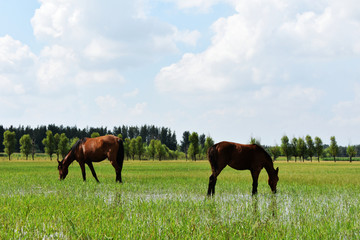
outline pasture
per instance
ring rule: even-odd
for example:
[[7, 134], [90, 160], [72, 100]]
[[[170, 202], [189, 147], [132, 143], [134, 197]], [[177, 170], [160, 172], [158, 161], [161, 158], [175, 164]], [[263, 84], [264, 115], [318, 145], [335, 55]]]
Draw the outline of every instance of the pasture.
[[260, 174], [258, 192], [256, 196], [251, 195], [252, 180], [249, 171], [236, 171], [227, 166], [218, 177], [215, 196], [211, 199], [206, 197], [210, 167], [207, 161], [194, 162], [176, 161], [125, 161], [123, 171], [123, 184], [115, 183], [115, 170], [108, 161], [94, 164], [100, 183], [96, 183], [87, 167], [87, 182], [83, 182], [79, 165], [75, 162], [69, 167], [69, 174], [65, 181], [59, 182], [56, 161], [0, 161], [0, 239], [360, 239], [360, 162], [325, 162], [299, 163], [275, 162], [274, 166], [280, 168], [279, 174], [278, 193], [273, 195], [267, 183], [267, 174], [264, 168]]

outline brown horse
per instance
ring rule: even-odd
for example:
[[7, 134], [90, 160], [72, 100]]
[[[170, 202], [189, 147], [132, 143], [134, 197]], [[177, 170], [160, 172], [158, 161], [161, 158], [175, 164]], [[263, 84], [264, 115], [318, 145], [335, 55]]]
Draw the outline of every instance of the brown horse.
[[253, 179], [252, 192], [253, 195], [257, 193], [258, 179], [260, 172], [264, 166], [268, 174], [269, 178], [268, 183], [272, 191], [276, 194], [276, 186], [279, 179], [278, 174], [279, 168], [274, 169], [273, 164], [271, 157], [262, 147], [255, 144], [247, 145], [229, 142], [221, 142], [216, 144], [209, 148], [208, 153], [208, 157], [212, 170], [212, 174], [209, 179], [208, 196], [212, 196], [215, 192], [215, 188], [217, 177], [224, 168], [228, 165], [233, 168], [237, 170], [250, 170]]
[[62, 161], [58, 161], [58, 167], [60, 178], [60, 180], [64, 180], [68, 173], [68, 168], [71, 163], [75, 160], [77, 160], [81, 168], [83, 178], [84, 182], [86, 180], [85, 165], [86, 163], [88, 165], [93, 175], [97, 182], [99, 182], [93, 166], [92, 162], [98, 162], [102, 161], [107, 158], [108, 158], [115, 169], [116, 173], [116, 181], [122, 182], [121, 175], [124, 157], [124, 151], [123, 142], [120, 138], [110, 135], [106, 135], [108, 136], [104, 136], [93, 138], [85, 138], [77, 141], [73, 146], [69, 152]]

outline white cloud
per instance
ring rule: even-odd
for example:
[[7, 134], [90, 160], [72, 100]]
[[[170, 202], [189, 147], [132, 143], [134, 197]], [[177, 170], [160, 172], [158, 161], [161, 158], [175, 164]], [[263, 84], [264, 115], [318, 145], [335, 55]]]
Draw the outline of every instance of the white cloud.
[[139, 92], [139, 89], [137, 88], [136, 87], [133, 91], [125, 93], [124, 95], [123, 93], [123, 97], [128, 98], [134, 97], [138, 96]]
[[[360, 32], [354, 29], [360, 29], [360, 20], [356, 21], [345, 12], [353, 7], [349, 4], [340, 4], [342, 11], [338, 12], [339, 4], [325, 1], [318, 4], [306, 2], [308, 8], [317, 10], [315, 11], [296, 12], [305, 8], [298, 3], [291, 4], [283, 0], [273, 0], [269, 1], [239, 1], [236, 5], [237, 13], [226, 18], [219, 18], [211, 27], [214, 32], [211, 44], [205, 51], [196, 54], [188, 53], [184, 54], [181, 60], [176, 63], [162, 68], [156, 77], [155, 82], [158, 89], [164, 92], [199, 92], [220, 91], [236, 88], [243, 88], [247, 85], [257, 85], [274, 82], [291, 81], [292, 77], [299, 74], [292, 69], [302, 68], [304, 64], [301, 60], [311, 58], [312, 61], [329, 57], [333, 60], [340, 56], [356, 56], [359, 51]], [[309, 71], [307, 79], [313, 77]], [[291, 70], [286, 68], [291, 66]]]
[[130, 110], [130, 114], [135, 116], [142, 115], [144, 113], [146, 106], [147, 108], [147, 103], [145, 102], [141, 102], [143, 103], [138, 103], [131, 109]]
[[36, 56], [31, 51], [28, 46], [23, 44], [19, 41], [14, 39], [8, 35], [3, 36], [5, 37], [0, 37], [0, 74], [9, 73], [18, 73], [25, 72], [28, 68], [32, 66], [36, 60]]
[[344, 126], [355, 127], [359, 126], [360, 122], [360, 84], [356, 83], [353, 89], [354, 93], [354, 99], [346, 101], [342, 101], [334, 105], [332, 109], [334, 115], [330, 122], [333, 126]]
[[98, 96], [95, 100], [95, 101], [97, 105], [103, 112], [107, 112], [115, 109], [117, 105], [117, 101], [113, 96], [107, 95], [104, 96]]

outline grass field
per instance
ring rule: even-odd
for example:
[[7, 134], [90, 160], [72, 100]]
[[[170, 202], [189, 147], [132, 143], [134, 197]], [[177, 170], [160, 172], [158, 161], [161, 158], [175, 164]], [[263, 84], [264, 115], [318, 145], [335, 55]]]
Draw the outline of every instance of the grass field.
[[249, 171], [236, 171], [228, 167], [219, 175], [215, 198], [207, 198], [206, 194], [210, 167], [207, 161], [197, 162], [174, 161], [154, 162], [125, 161], [123, 172], [123, 184], [115, 184], [115, 172], [109, 162], [105, 161], [94, 166], [101, 184], [97, 184], [87, 167], [87, 182], [83, 182], [79, 165], [75, 162], [70, 168], [66, 181], [59, 182], [56, 161], [0, 161], [0, 239], [7, 239], [360, 239], [360, 163], [339, 162], [303, 163], [275, 162], [275, 166], [280, 168], [277, 195], [272, 194], [267, 184], [267, 175], [264, 169], [260, 176], [257, 196], [251, 197], [251, 177]]

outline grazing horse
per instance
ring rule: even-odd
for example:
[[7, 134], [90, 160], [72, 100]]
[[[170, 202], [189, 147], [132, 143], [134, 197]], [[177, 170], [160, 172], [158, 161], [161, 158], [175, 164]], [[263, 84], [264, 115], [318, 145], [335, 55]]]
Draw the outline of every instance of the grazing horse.
[[60, 178], [60, 180], [64, 180], [68, 173], [68, 168], [71, 163], [75, 160], [77, 160], [81, 168], [83, 178], [84, 182], [86, 180], [85, 165], [86, 163], [88, 165], [93, 175], [97, 182], [99, 182], [93, 166], [92, 162], [98, 162], [103, 161], [107, 157], [115, 169], [116, 173], [116, 181], [122, 183], [121, 174], [124, 157], [124, 148], [122, 139], [111, 135], [104, 136], [93, 138], [85, 138], [77, 141], [73, 146], [69, 152], [62, 161], [58, 161], [58, 167]]
[[236, 143], [228, 142], [221, 142], [216, 144], [209, 148], [208, 153], [208, 159], [211, 165], [212, 173], [209, 179], [208, 196], [212, 196], [215, 192], [215, 188], [217, 177], [224, 168], [228, 165], [233, 168], [237, 170], [250, 170], [253, 179], [252, 192], [253, 195], [257, 193], [258, 179], [260, 172], [264, 166], [268, 174], [269, 178], [268, 183], [272, 191], [276, 194], [276, 186], [279, 179], [278, 174], [279, 168], [274, 169], [272, 160], [270, 155], [260, 146], [255, 144], [245, 145]]

